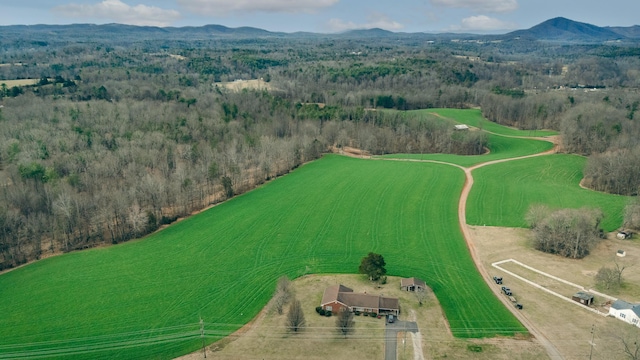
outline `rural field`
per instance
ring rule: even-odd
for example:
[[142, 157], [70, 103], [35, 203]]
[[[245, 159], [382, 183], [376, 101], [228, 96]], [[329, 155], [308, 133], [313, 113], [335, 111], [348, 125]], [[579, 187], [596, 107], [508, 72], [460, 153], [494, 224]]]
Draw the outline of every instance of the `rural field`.
[[17, 86], [24, 86], [33, 85], [37, 84], [40, 80], [41, 79], [21, 79], [17, 80], [0, 80], [0, 85], [4, 84], [9, 88], [11, 88]]
[[[201, 330], [209, 343], [225, 338], [255, 317], [270, 299], [277, 278], [284, 275], [293, 279], [310, 274], [343, 274], [356, 272], [360, 259], [370, 251], [384, 254], [389, 275], [407, 277], [416, 276], [426, 280], [436, 297], [453, 338], [528, 337], [527, 331], [501, 303], [478, 273], [459, 227], [457, 205], [466, 175], [459, 167], [426, 162], [374, 161], [329, 155], [303, 166], [287, 175], [140, 240], [120, 245], [83, 251], [46, 259], [0, 276], [0, 300], [7, 309], [0, 321], [4, 343], [0, 348], [0, 358], [83, 357], [90, 353], [92, 358], [172, 358], [202, 347]], [[476, 169], [466, 217], [470, 224], [524, 227], [524, 215], [530, 203], [543, 203], [553, 207], [599, 206], [606, 215], [603, 223], [607, 231], [618, 227], [627, 198], [593, 192], [579, 187], [584, 158], [568, 155], [553, 155], [496, 164]], [[442, 160], [463, 166], [550, 150], [552, 143], [531, 139], [519, 139], [491, 134], [491, 154], [469, 158], [443, 155]], [[468, 123], [478, 115], [474, 110], [453, 112], [449, 115], [465, 114]], [[496, 127], [494, 133], [512, 132]], [[304, 310], [312, 314], [313, 307]]]
[[[201, 316], [206, 323], [208, 341], [214, 341], [232, 332], [254, 317], [270, 298], [277, 278], [283, 274], [293, 278], [310, 273], [355, 273], [362, 256], [371, 251], [384, 254], [390, 276], [419, 276], [429, 283], [440, 302], [454, 337], [476, 337], [509, 336], [526, 331], [493, 295], [476, 270], [458, 227], [457, 202], [464, 179], [462, 171], [451, 166], [434, 164], [360, 160], [329, 155], [265, 186], [171, 226], [143, 240], [106, 248], [83, 251], [44, 260], [0, 276], [1, 300], [7, 310], [0, 320], [4, 341], [0, 356], [34, 357], [40, 355], [81, 356], [86, 350], [99, 357], [172, 357], [195, 350], [200, 346], [198, 322]], [[34, 334], [35, 323], [40, 330]]]
[[475, 179], [474, 186], [470, 194], [467, 206], [467, 222], [471, 225], [478, 225], [516, 227], [526, 227], [525, 215], [532, 204], [544, 204], [554, 209], [565, 208], [599, 208], [605, 214], [601, 225], [605, 231], [612, 231], [621, 226], [624, 207], [630, 201], [630, 197], [606, 194], [580, 188], [579, 183], [583, 176], [581, 172], [587, 159], [574, 155], [557, 154], [492, 165], [474, 170], [473, 175]]

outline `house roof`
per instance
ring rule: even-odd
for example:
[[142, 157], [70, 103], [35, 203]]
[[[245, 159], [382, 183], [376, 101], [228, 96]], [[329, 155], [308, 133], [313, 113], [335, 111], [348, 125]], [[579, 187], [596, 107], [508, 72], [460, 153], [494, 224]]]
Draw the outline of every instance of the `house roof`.
[[455, 129], [458, 130], [466, 130], [470, 128], [466, 125], [464, 124], [460, 124], [458, 125], [454, 125]]
[[574, 297], [585, 300], [591, 300], [595, 297], [591, 294], [586, 292], [584, 292], [581, 291], [576, 293], [572, 296]]
[[401, 287], [410, 286], [420, 286], [426, 289], [426, 285], [424, 281], [418, 278], [412, 277], [410, 278], [405, 278], [401, 279]]
[[632, 304], [622, 300], [616, 300], [611, 306], [611, 308], [618, 310], [622, 310], [629, 309], [633, 311], [639, 318], [640, 316], [640, 304]]
[[334, 285], [325, 289], [321, 305], [323, 305], [337, 301], [349, 307], [358, 307], [374, 309], [388, 309], [399, 310], [399, 299], [370, 294], [354, 293], [352, 289], [342, 285]]
[[343, 285], [334, 285], [326, 288], [323, 295], [322, 301], [322, 305], [336, 301], [339, 301], [338, 298], [339, 293], [351, 293], [354, 291], [353, 290]]

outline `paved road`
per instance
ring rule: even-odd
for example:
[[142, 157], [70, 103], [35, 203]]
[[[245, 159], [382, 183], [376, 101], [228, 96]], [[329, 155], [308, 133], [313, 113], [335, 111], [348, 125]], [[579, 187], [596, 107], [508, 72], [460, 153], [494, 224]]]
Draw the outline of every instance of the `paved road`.
[[418, 333], [418, 327], [416, 322], [413, 322], [396, 320], [395, 322], [390, 324], [388, 323], [386, 324], [385, 333], [385, 360], [396, 360], [397, 348], [397, 343], [398, 333], [403, 332], [411, 332]]

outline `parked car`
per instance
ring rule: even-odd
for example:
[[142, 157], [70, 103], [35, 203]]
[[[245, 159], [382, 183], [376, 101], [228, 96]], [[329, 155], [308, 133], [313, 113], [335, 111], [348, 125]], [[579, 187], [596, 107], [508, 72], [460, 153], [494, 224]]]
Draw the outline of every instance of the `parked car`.
[[389, 314], [387, 318], [388, 323], [394, 323], [395, 319], [395, 318], [393, 314]]

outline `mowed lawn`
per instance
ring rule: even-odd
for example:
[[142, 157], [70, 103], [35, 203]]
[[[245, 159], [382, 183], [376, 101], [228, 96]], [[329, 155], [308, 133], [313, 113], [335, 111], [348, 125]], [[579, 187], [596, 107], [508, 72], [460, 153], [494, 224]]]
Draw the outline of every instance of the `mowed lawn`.
[[198, 321], [201, 317], [206, 323], [207, 343], [230, 333], [252, 319], [269, 300], [278, 277], [285, 274], [292, 278], [309, 273], [356, 273], [361, 258], [371, 251], [383, 254], [390, 275], [421, 277], [432, 287], [441, 304], [455, 337], [486, 337], [512, 334], [526, 331], [492, 293], [475, 268], [458, 226], [457, 205], [464, 178], [462, 170], [447, 165], [385, 161], [369, 161], [328, 155], [260, 188], [176, 224], [142, 240], [105, 248], [83, 251], [43, 260], [0, 276], [0, 337], [0, 357], [35, 357], [55, 354], [65, 358], [75, 353], [78, 358], [169, 358], [195, 350], [201, 346]]
[[474, 185], [470, 193], [467, 205], [467, 222], [471, 225], [483, 225], [513, 227], [526, 227], [525, 216], [531, 204], [544, 204], [553, 209], [568, 208], [600, 208], [604, 214], [602, 225], [605, 231], [612, 231], [621, 226], [625, 207], [629, 201], [628, 197], [602, 193], [580, 188], [579, 183], [582, 178], [586, 158], [574, 155], [563, 155], [557, 154], [496, 164], [480, 168], [473, 171]]

